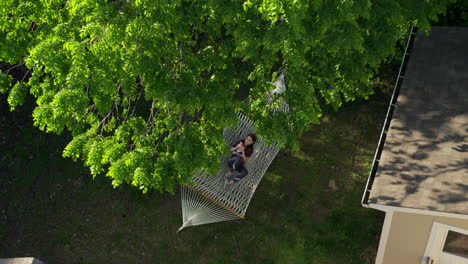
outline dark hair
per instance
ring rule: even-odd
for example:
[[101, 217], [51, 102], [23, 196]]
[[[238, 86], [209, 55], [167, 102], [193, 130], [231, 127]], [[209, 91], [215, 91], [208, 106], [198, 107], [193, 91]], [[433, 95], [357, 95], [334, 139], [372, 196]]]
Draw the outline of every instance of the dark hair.
[[255, 134], [251, 133], [246, 136], [250, 136], [252, 139], [252, 140], [254, 144], [257, 140], [257, 136]]

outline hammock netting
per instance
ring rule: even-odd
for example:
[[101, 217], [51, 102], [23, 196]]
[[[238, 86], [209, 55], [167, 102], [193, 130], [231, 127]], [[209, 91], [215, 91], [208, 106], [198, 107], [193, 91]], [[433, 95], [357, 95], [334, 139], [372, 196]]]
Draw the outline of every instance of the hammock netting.
[[[177, 230], [180, 231], [186, 227], [211, 223], [239, 219], [243, 219], [246, 213], [249, 204], [263, 176], [280, 149], [282, 143], [268, 144], [260, 138], [254, 143], [254, 150], [252, 155], [244, 167], [248, 170], [248, 175], [240, 181], [231, 186], [225, 187], [225, 180], [224, 176], [227, 172], [227, 161], [228, 157], [224, 157], [220, 165], [220, 169], [216, 175], [208, 175], [203, 171], [198, 173], [193, 179], [193, 185], [181, 185], [181, 192], [183, 225]], [[229, 128], [225, 129], [223, 135], [226, 142], [230, 145], [244, 138], [251, 133], [255, 133], [255, 129], [253, 124], [243, 112], [236, 112], [238, 117], [239, 121], [235, 129]], [[280, 98], [281, 108], [272, 108], [272, 113], [289, 111], [289, 107], [284, 100]], [[277, 82], [275, 82], [276, 90], [283, 92], [285, 88], [284, 81], [284, 75], [281, 75]], [[269, 93], [266, 100], [271, 101], [271, 96]], [[248, 97], [244, 102], [249, 105]]]

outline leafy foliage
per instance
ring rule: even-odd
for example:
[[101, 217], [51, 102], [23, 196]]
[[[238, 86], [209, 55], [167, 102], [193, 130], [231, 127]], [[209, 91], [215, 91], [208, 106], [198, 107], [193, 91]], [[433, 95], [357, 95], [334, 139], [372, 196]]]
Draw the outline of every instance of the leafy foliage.
[[[337, 109], [343, 102], [370, 95], [369, 81], [377, 67], [395, 52], [395, 43], [404, 36], [410, 24], [416, 24], [426, 31], [429, 27], [429, 21], [445, 10], [448, 1], [392, 0], [377, 1], [367, 0], [345, 1], [258, 0], [239, 1], [225, 0], [184, 1], [144, 0], [40, 0], [3, 0], [0, 9], [0, 61], [14, 65], [25, 64], [30, 74], [27, 78], [13, 80], [5, 73], [0, 73], [0, 91], [9, 93], [8, 101], [12, 109], [20, 105], [29, 92], [37, 98], [37, 106], [33, 113], [36, 126], [48, 132], [60, 133], [69, 130], [73, 138], [64, 151], [63, 156], [84, 161], [94, 176], [106, 171], [115, 186], [125, 183], [134, 185], [145, 192], [151, 189], [173, 191], [176, 182], [188, 183], [193, 173], [202, 169], [213, 173], [218, 169], [219, 156], [227, 154], [222, 136], [223, 127], [236, 124], [235, 110], [241, 110], [250, 115], [262, 137], [276, 141], [285, 139], [290, 146], [297, 147], [297, 137], [312, 123], [317, 123], [321, 114], [321, 101], [325, 102]], [[288, 114], [273, 115], [265, 93], [273, 88], [270, 81], [275, 80], [278, 70], [287, 68], [288, 89], [283, 96], [292, 109]], [[235, 96], [239, 89], [248, 89], [252, 104], [247, 107]], [[288, 123], [293, 124], [293, 132], [289, 128]]]

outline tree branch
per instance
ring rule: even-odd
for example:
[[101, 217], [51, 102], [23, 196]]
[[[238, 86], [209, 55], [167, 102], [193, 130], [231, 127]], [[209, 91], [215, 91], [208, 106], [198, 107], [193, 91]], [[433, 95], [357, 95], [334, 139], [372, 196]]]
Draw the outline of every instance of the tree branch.
[[20, 66], [24, 65], [25, 63], [26, 62], [22, 62], [22, 63], [15, 65], [10, 68], [6, 71], [6, 73], [7, 75], [10, 71], [11, 70]]
[[[135, 104], [131, 115], [129, 116], [133, 116], [135, 111], [140, 98], [142, 93], [144, 89], [144, 87], [142, 86], [139, 93], [136, 102], [135, 100]], [[139, 79], [141, 80], [141, 78]], [[141, 81], [139, 82], [141, 83]]]
[[130, 111], [131, 103], [131, 99], [129, 96], [128, 101], [129, 106], [128, 104], [128, 106], [127, 113], [123, 121], [124, 122], [128, 119]]
[[[155, 102], [153, 99], [152, 104], [150, 109], [150, 113], [149, 115], [146, 123], [147, 129], [146, 135], [148, 135], [153, 129], [154, 131], [154, 120], [153, 120], [155, 115], [154, 110], [154, 106]], [[156, 116], [159, 112], [159, 108], [156, 113]]]
[[104, 118], [100, 121], [99, 125], [100, 131], [101, 136], [103, 131], [105, 124], [106, 126], [106, 120], [108, 120], [112, 114], [113, 111], [111, 110], [114, 108], [111, 108], [111, 109]]
[[114, 102], [113, 109], [115, 106], [116, 112], [116, 117], [119, 122], [120, 122], [120, 118], [118, 108], [117, 101], [120, 97], [119, 94], [122, 87], [120, 83], [117, 88], [116, 94]]
[[28, 69], [28, 70], [25, 74], [21, 80], [22, 83], [26, 77], [31, 71], [33, 68], [32, 68]]
[[93, 104], [88, 108], [88, 111], [84, 117], [83, 116], [82, 120], [86, 120], [91, 113], [95, 111], [93, 110], [97, 107], [95, 106], [97, 105]]

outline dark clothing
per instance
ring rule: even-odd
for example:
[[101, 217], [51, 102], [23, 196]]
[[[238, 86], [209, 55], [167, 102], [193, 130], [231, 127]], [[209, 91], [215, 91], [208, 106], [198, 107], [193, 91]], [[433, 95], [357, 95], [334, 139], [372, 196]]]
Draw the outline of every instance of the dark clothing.
[[224, 176], [225, 178], [228, 183], [232, 181], [231, 180], [235, 182], [233, 183], [236, 183], [244, 178], [248, 173], [246, 169], [244, 168], [241, 172], [231, 173], [232, 174], [227, 174]]
[[[244, 150], [246, 158], [247, 157], [251, 157], [251, 156], [253, 153], [253, 146], [251, 145], [247, 146], [245, 146]], [[241, 140], [232, 145], [232, 147], [236, 147], [241, 141], [244, 145], [245, 144], [245, 140]], [[239, 154], [241, 153], [239, 152], [238, 152]], [[234, 150], [233, 152], [235, 152]]]
[[248, 173], [245, 167], [244, 166], [244, 161], [242, 157], [243, 156], [233, 154], [228, 160], [227, 162], [228, 170], [232, 172], [236, 171], [237, 172], [240, 174], [242, 174], [241, 178], [245, 177]]
[[[237, 172], [233, 174], [229, 177], [228, 181], [233, 180], [236, 182], [247, 176], [248, 172], [246, 168], [244, 166], [244, 160], [243, 160], [241, 152], [237, 152], [236, 150], [231, 152], [231, 157], [229, 158], [227, 163], [229, 171], [233, 172]], [[246, 157], [250, 157], [253, 153], [253, 147], [254, 146], [250, 145], [244, 148], [244, 152]], [[232, 147], [236, 147], [240, 142], [245, 143], [245, 141], [241, 140], [232, 145]]]

